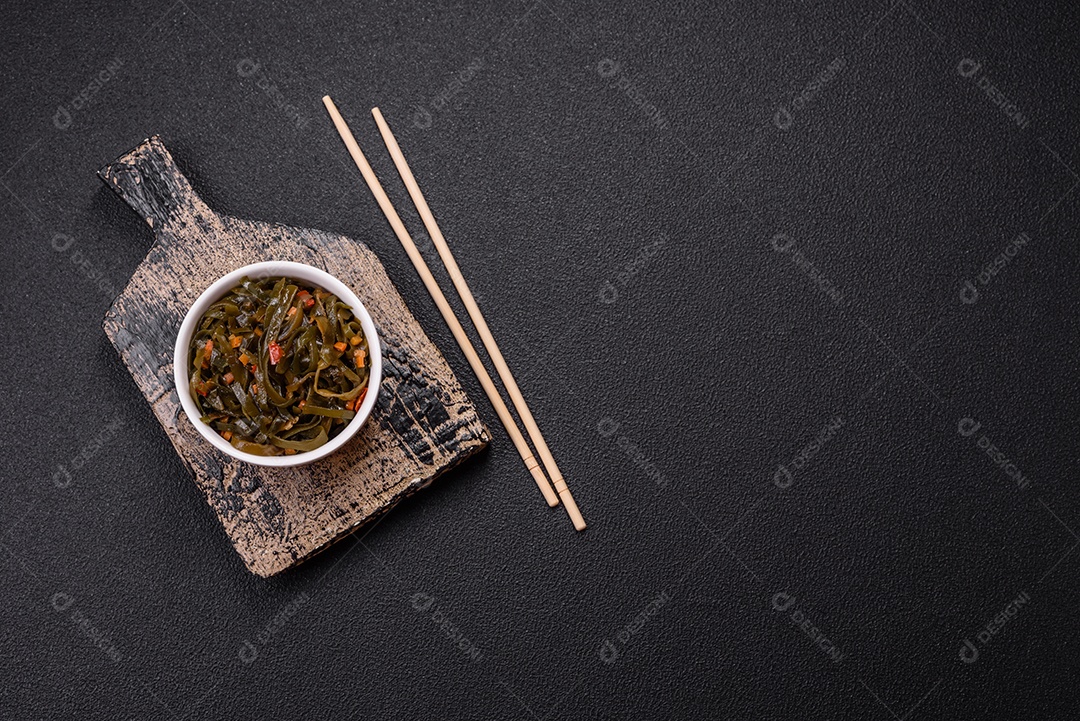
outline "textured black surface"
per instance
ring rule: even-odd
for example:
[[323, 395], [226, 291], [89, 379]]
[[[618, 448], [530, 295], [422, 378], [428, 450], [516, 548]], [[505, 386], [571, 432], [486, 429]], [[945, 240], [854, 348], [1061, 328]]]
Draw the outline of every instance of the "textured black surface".
[[[475, 9], [457, 6], [290, 8], [278, 3], [225, 6], [189, 1], [115, 4], [108, 11], [61, 3], [6, 9], [0, 49], [3, 71], [2, 183], [3, 414], [0, 715], [6, 718], [363, 717], [1072, 718], [1079, 712], [1077, 358], [1078, 19], [1068, 5], [883, 3], [757, 8], [681, 2], [658, 9], [545, 1]], [[412, 228], [421, 229], [366, 111], [378, 103], [392, 124], [581, 505], [591, 529], [575, 535], [561, 511], [545, 509], [501, 428], [490, 450], [377, 525], [283, 577], [263, 581], [246, 572], [100, 330], [101, 316], [150, 245], [149, 230], [98, 181], [94, 170], [154, 132], [162, 135], [203, 198], [225, 213], [341, 232], [368, 242], [475, 398], [483, 395], [320, 108], [322, 93], [334, 96]], [[1008, 248], [1012, 256], [985, 284], [979, 273]], [[980, 652], [973, 664], [960, 658], [966, 639]], [[1001, 467], [979, 444], [1000, 448]]]

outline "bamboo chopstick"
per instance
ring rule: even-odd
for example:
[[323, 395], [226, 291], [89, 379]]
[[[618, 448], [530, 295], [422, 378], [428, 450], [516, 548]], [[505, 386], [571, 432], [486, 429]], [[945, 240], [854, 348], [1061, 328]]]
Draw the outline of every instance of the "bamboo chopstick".
[[349, 152], [375, 198], [432, 297], [483, 388], [516, 448], [548, 504], [552, 507], [559, 505], [558, 498], [533, 455], [477, 353], [403, 224], [344, 120], [329, 96], [323, 96], [323, 102]]
[[510, 370], [432, 213], [390, 128], [377, 107], [371, 110], [387, 148], [418, 212], [449, 274], [454, 286], [482, 340], [483, 345], [489, 354], [533, 445], [541, 458], [545, 469], [577, 530], [584, 530], [586, 525], [581, 513]]

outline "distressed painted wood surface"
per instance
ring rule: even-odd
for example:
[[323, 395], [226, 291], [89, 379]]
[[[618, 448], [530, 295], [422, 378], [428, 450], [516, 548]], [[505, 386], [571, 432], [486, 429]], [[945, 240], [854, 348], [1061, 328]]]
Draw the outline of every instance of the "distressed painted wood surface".
[[[261, 576], [273, 575], [304, 560], [337, 539], [384, 512], [487, 444], [490, 436], [447, 363], [409, 311], [374, 254], [362, 244], [334, 233], [239, 219], [215, 213], [196, 195], [156, 135], [98, 172], [102, 179], [152, 227], [156, 242], [104, 319], [104, 328], [181, 458], [186, 463], [248, 569]], [[216, 279], [239, 266], [263, 260], [291, 260], [322, 268], [353, 288], [376, 322], [382, 346], [384, 371], [378, 401], [369, 420], [349, 445], [327, 458], [299, 468], [265, 468], [242, 463], [217, 451], [200, 437], [179, 405], [172, 373], [173, 346], [184, 314], [200, 293]]]

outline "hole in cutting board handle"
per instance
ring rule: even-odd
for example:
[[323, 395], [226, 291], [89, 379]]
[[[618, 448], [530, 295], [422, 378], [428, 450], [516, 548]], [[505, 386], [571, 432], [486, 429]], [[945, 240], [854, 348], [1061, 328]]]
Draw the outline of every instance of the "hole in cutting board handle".
[[98, 171], [99, 177], [144, 219], [153, 229], [158, 230], [177, 221], [185, 216], [209, 214], [210, 210], [194, 191], [189, 182], [179, 169], [160, 137], [155, 135], [144, 141], [138, 146]]

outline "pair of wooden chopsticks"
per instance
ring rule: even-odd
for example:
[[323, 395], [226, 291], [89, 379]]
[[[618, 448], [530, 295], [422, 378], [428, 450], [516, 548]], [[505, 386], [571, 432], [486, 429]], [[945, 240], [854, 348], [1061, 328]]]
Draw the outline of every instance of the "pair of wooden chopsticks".
[[[339, 111], [329, 96], [324, 96], [323, 102], [337, 130], [375, 198], [424, 283], [495, 409], [501, 421], [549, 506], [557, 506], [561, 500], [576, 529], [580, 531], [586, 529], [586, 523], [518, 387], [407, 163], [394, 136], [378, 108], [373, 108], [372, 112], [386, 146], [422, 220], [480, 337], [543, 464], [543, 470], [535, 458], [470, 340], [409, 234]], [[552, 489], [552, 483], [558, 495]]]

